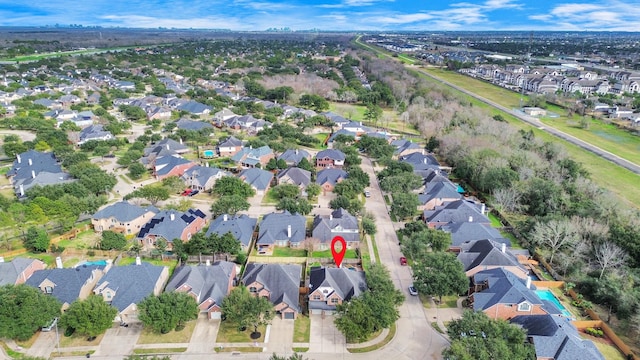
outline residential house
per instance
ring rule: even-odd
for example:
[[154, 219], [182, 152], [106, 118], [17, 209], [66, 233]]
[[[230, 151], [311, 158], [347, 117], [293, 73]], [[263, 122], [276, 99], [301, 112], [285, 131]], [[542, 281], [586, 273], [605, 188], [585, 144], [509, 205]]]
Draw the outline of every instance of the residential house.
[[333, 148], [333, 144], [337, 137], [341, 135], [354, 139], [352, 140], [355, 141], [357, 134], [343, 129], [339, 129], [339, 130], [332, 133], [327, 140], [327, 146], [329, 149]]
[[311, 161], [311, 154], [303, 149], [288, 149], [276, 158], [279, 160], [284, 160], [288, 166], [297, 166], [302, 159], [305, 158], [309, 161]]
[[427, 154], [423, 152], [414, 152], [404, 156], [399, 157], [399, 161], [402, 162], [411, 164], [414, 170], [414, 172], [423, 171], [431, 169], [439, 169], [440, 165], [438, 161], [435, 158], [433, 154]]
[[218, 168], [205, 166], [196, 165], [186, 170], [181, 177], [187, 187], [201, 191], [207, 191], [212, 189], [217, 180], [225, 176], [231, 176], [231, 174]]
[[316, 167], [319, 169], [332, 168], [336, 168], [340, 169], [344, 166], [344, 162], [346, 157], [342, 151], [333, 149], [326, 149], [317, 153], [316, 158]]
[[345, 209], [340, 208], [331, 212], [329, 216], [316, 215], [313, 220], [311, 237], [320, 241], [319, 250], [325, 250], [330, 248], [333, 237], [340, 236], [345, 240], [347, 247], [353, 249], [359, 247], [360, 243], [359, 225], [356, 217], [352, 215]]
[[461, 223], [454, 223], [441, 226], [438, 228], [451, 234], [452, 243], [451, 244], [450, 249], [454, 251], [460, 251], [460, 249], [463, 244], [475, 241], [488, 239], [500, 244], [504, 243], [507, 247], [511, 247], [511, 242], [502, 236], [498, 230], [490, 225], [470, 222], [465, 222]]
[[101, 97], [101, 94], [98, 92], [94, 92], [87, 96], [86, 101], [87, 105], [98, 105], [100, 101]]
[[523, 279], [516, 276], [506, 269], [498, 268], [480, 271], [472, 277], [471, 293], [468, 300], [474, 311], [484, 311], [491, 319], [496, 319], [509, 320], [518, 315], [543, 315], [547, 314], [558, 315], [562, 314], [560, 310], [551, 302], [546, 300], [541, 300], [536, 293], [536, 288], [532, 283], [530, 278]]
[[573, 360], [578, 359], [601, 360], [605, 359], [593, 342], [583, 338], [574, 325], [564, 317], [553, 316], [548, 315], [519, 315], [510, 319], [510, 323], [521, 327], [526, 331], [528, 341], [532, 343], [535, 349], [536, 358], [540, 360], [550, 359], [559, 360]]
[[213, 119], [216, 124], [221, 127], [224, 122], [225, 121], [237, 116], [237, 115], [227, 108], [223, 108], [223, 109], [217, 112], [213, 115]]
[[182, 102], [174, 108], [178, 111], [186, 111], [192, 114], [197, 115], [208, 115], [211, 111], [211, 107], [201, 103], [194, 101], [185, 101], [187, 102]]
[[144, 107], [145, 112], [148, 120], [167, 120], [171, 118], [172, 112], [170, 108], [163, 106], [149, 105]]
[[424, 192], [418, 196], [419, 201], [418, 210], [424, 211], [425, 210], [432, 210], [439, 206], [441, 206], [445, 203], [456, 201], [461, 199], [462, 197], [458, 190], [458, 186], [449, 181], [439, 182], [427, 183]]
[[175, 122], [177, 129], [181, 129], [189, 131], [200, 131], [204, 129], [210, 129], [213, 134], [213, 127], [210, 122], [198, 121], [190, 120], [185, 118], [181, 118]]
[[208, 229], [205, 235], [208, 236], [215, 234], [222, 236], [229, 232], [241, 245], [242, 251], [246, 252], [249, 250], [257, 224], [257, 219], [243, 214], [241, 215], [234, 215], [222, 214], [211, 221]]
[[148, 263], [140, 261], [140, 258], [136, 258], [136, 263], [126, 266], [116, 266], [110, 269], [99, 281], [94, 289], [94, 293], [103, 297], [104, 300], [118, 309], [118, 314], [114, 320], [125, 323], [138, 322], [138, 309], [137, 304], [150, 295], [160, 295], [169, 277], [168, 266], [158, 266]]
[[18, 198], [23, 198], [27, 190], [34, 186], [42, 186], [66, 183], [75, 181], [68, 173], [64, 172], [51, 152], [47, 153], [39, 152], [34, 150], [30, 150], [17, 155], [12, 166], [6, 174], [13, 186], [16, 194]]
[[174, 272], [166, 287], [165, 292], [175, 291], [185, 293], [194, 298], [197, 303], [201, 313], [206, 313], [209, 319], [221, 319], [221, 305], [223, 300], [231, 291], [236, 274], [236, 264], [224, 261], [217, 261], [212, 264], [188, 265], [177, 267]]
[[52, 296], [59, 300], [62, 305], [63, 310], [67, 309], [74, 301], [86, 299], [91, 293], [96, 284], [111, 267], [110, 262], [106, 266], [102, 265], [80, 265], [75, 268], [61, 268], [47, 269], [36, 271], [24, 284], [40, 289], [44, 293]]
[[347, 172], [341, 169], [325, 169], [318, 172], [316, 176], [316, 183], [321, 186], [324, 193], [332, 192], [336, 184], [342, 181], [348, 177]]
[[240, 140], [230, 135], [228, 138], [220, 142], [217, 147], [217, 152], [219, 156], [224, 157], [230, 157], [234, 155], [243, 149], [243, 142]]
[[332, 315], [335, 311], [336, 306], [353, 298], [361, 295], [367, 288], [365, 276], [364, 272], [345, 268], [312, 267], [310, 271], [308, 303], [309, 313], [313, 315]]
[[258, 195], [262, 195], [266, 193], [270, 186], [273, 179], [273, 173], [268, 171], [257, 168], [249, 168], [241, 171], [238, 177], [251, 186], [255, 190]]
[[189, 169], [195, 166], [197, 164], [178, 155], [168, 155], [159, 157], [154, 160], [153, 169], [153, 175], [159, 180], [172, 176], [176, 176], [181, 177]]
[[304, 190], [311, 182], [311, 172], [306, 170], [295, 167], [291, 167], [280, 171], [277, 175], [277, 180], [278, 184], [293, 184]]
[[351, 121], [345, 124], [342, 124], [341, 129], [351, 132], [356, 134], [356, 140], [362, 135], [368, 132], [369, 130], [367, 127], [363, 126], [362, 122]]
[[266, 145], [258, 148], [246, 147], [241, 148], [237, 153], [231, 156], [231, 160], [236, 163], [240, 166], [245, 168], [264, 167], [268, 163], [270, 159], [275, 158], [275, 156], [272, 150], [269, 146]]
[[423, 147], [418, 144], [406, 139], [398, 139], [391, 142], [391, 144], [395, 149], [393, 155], [395, 159], [409, 155], [413, 153], [422, 153]]
[[35, 271], [46, 269], [46, 264], [42, 261], [37, 259], [33, 259], [17, 257], [8, 262], [5, 262], [3, 257], [0, 257], [0, 286], [9, 285], [17, 285], [25, 283], [32, 275]]
[[110, 131], [104, 130], [103, 125], [98, 124], [94, 125], [91, 125], [85, 128], [80, 131], [78, 145], [81, 145], [89, 141], [96, 140], [100, 140], [104, 141], [109, 140], [114, 138], [113, 134]]
[[334, 124], [340, 128], [342, 128], [344, 124], [346, 124], [350, 123], [350, 120], [348, 120], [340, 115], [337, 114], [332, 112], [324, 112], [319, 115], [324, 115], [327, 119], [331, 120]]
[[142, 161], [147, 164], [152, 162], [155, 158], [162, 156], [178, 154], [181, 155], [186, 153], [190, 151], [188, 147], [185, 146], [181, 143], [169, 138], [165, 138], [151, 145], [146, 147], [143, 152], [144, 156], [148, 161]]
[[500, 244], [489, 240], [484, 239], [461, 244], [457, 258], [462, 264], [467, 277], [471, 277], [480, 271], [497, 268], [509, 271], [517, 277], [524, 279], [529, 276], [529, 271], [521, 264], [520, 259], [509, 250], [504, 243]]
[[273, 304], [276, 311], [283, 319], [289, 319], [294, 320], [300, 311], [299, 298], [302, 267], [298, 265], [268, 264], [248, 263], [242, 281], [252, 295], [266, 298]]
[[306, 220], [303, 215], [296, 213], [292, 214], [286, 211], [279, 213], [271, 213], [264, 216], [259, 226], [259, 231], [256, 246], [260, 254], [270, 254], [273, 250], [273, 246], [287, 247], [285, 246], [295, 247], [299, 247], [306, 237]]
[[107, 231], [111, 231], [121, 233], [126, 235], [137, 234], [143, 226], [151, 220], [159, 211], [157, 208], [150, 206], [144, 208], [136, 205], [131, 204], [125, 201], [120, 201], [104, 207], [93, 215], [91, 220], [94, 230], [98, 232]]
[[446, 203], [440, 206], [436, 206], [433, 210], [425, 210], [423, 213], [423, 218], [430, 228], [435, 228], [446, 224], [466, 222], [473, 222], [486, 224], [490, 224], [490, 221], [485, 214], [485, 204], [478, 204], [469, 200], [462, 199]]
[[172, 243], [174, 239], [179, 239], [185, 242], [189, 241], [192, 235], [202, 230], [206, 223], [206, 215], [201, 211], [197, 209], [189, 209], [184, 212], [176, 210], [163, 210], [159, 212], [147, 223], [143, 227], [138, 234], [137, 238], [143, 246], [148, 247], [154, 246], [157, 239], [161, 238], [167, 241], [168, 245], [168, 250], [172, 250]]

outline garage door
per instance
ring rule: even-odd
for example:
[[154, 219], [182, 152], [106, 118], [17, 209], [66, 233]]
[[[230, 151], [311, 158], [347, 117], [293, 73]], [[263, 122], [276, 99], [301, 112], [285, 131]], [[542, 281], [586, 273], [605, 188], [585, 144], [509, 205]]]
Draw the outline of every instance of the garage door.
[[291, 312], [288, 312], [284, 313], [284, 319], [291, 319], [291, 320], [295, 319], [295, 313]]
[[310, 313], [313, 315], [322, 315], [322, 312], [324, 312], [320, 309], [310, 309]]
[[209, 319], [214, 319], [216, 320], [221, 319], [221, 312], [212, 312], [208, 315], [210, 315]]

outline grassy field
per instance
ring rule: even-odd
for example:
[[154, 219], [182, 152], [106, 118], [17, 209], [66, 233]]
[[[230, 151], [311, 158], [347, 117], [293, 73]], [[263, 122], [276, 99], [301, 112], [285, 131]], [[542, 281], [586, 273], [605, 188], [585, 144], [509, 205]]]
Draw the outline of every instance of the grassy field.
[[607, 360], [624, 360], [625, 358], [621, 352], [614, 346], [609, 344], [598, 341], [594, 341], [594, 343], [600, 352], [604, 357]]
[[273, 254], [272, 256], [281, 257], [304, 257], [307, 255], [307, 251], [303, 249], [296, 249], [288, 247], [284, 247], [276, 246], [278, 247], [274, 247]]
[[68, 337], [63, 335], [64, 333], [64, 329], [59, 329], [59, 339], [61, 348], [69, 347], [88, 346], [98, 346], [105, 334], [98, 335], [95, 339], [91, 341], [87, 341], [88, 337], [86, 336], [72, 335]]
[[310, 336], [310, 321], [309, 317], [299, 314], [294, 322], [294, 329], [293, 342], [304, 343], [309, 342]]
[[161, 334], [155, 333], [148, 328], [144, 328], [138, 340], [137, 344], [146, 344], [169, 343], [187, 343], [190, 341], [191, 337], [196, 325], [197, 321], [193, 320], [186, 323], [186, 325], [184, 329], [180, 331], [172, 331], [166, 334]]
[[[494, 108], [467, 95], [458, 93], [472, 103], [474, 107], [479, 107], [488, 110], [490, 115], [500, 114], [513, 126], [517, 129], [532, 130], [537, 138], [550, 142], [554, 142], [562, 145], [565, 149], [567, 154], [573, 159], [581, 163], [586, 170], [590, 173], [593, 181], [600, 186], [616, 195], [627, 204], [634, 207], [638, 207], [640, 203], [640, 189], [637, 185], [640, 181], [640, 176], [628, 170], [614, 164], [569, 142], [562, 140], [535, 127], [525, 123], [512, 116]], [[428, 81], [436, 82], [425, 75], [420, 75]], [[501, 88], [493, 87], [494, 91]], [[489, 96], [483, 93], [483, 96], [489, 98]], [[474, 80], [470, 78], [464, 77], [465, 79]], [[432, 72], [431, 68], [428, 72]]]
[[266, 326], [259, 326], [258, 330], [261, 334], [260, 338], [256, 340], [250, 339], [250, 333], [254, 330], [249, 328], [244, 331], [238, 331], [238, 326], [228, 321], [221, 321], [217, 337], [216, 342], [221, 343], [248, 343], [257, 341], [258, 342], [263, 342], [266, 329]]

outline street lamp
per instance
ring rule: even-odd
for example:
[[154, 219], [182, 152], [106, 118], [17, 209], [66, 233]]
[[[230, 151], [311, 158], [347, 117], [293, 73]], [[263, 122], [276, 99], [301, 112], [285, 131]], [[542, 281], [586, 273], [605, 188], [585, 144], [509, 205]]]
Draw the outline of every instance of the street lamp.
[[56, 343], [57, 345], [58, 355], [60, 355], [60, 347], [59, 340], [58, 323], [58, 318], [55, 318], [54, 320], [56, 335]]

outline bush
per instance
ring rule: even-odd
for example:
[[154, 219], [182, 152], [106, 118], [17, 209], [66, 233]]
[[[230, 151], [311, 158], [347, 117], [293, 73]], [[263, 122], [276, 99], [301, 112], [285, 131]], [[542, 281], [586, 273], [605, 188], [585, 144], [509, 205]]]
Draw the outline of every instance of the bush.
[[247, 257], [244, 253], [240, 253], [236, 255], [236, 259], [235, 262], [239, 264], [244, 264], [246, 261]]
[[586, 328], [585, 331], [588, 334], [597, 337], [604, 337], [604, 333], [601, 329], [591, 328]]

